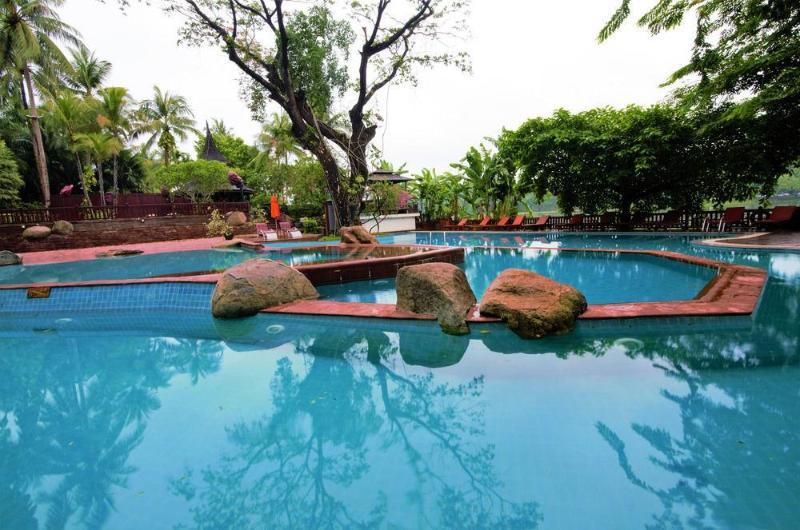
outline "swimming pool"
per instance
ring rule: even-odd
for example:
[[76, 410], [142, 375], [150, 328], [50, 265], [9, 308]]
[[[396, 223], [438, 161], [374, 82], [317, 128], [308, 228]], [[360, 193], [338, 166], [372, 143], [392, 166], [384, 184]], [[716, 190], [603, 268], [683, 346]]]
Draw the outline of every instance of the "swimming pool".
[[242, 248], [232, 248], [159, 253], [35, 265], [8, 266], [0, 268], [0, 284], [18, 284], [147, 278], [222, 271], [246, 260], [256, 258], [274, 259], [295, 266], [336, 261], [344, 261], [408, 255], [420, 249], [401, 247], [356, 248], [350, 249], [328, 245], [318, 248], [272, 249], [266, 248], [260, 252]]
[[178, 312], [149, 304], [140, 308], [3, 314], [0, 320], [0, 492], [5, 524], [12, 528], [59, 526], [69, 528], [389, 528], [793, 528], [800, 517], [800, 341], [800, 254], [694, 248], [688, 241], [649, 242], [674, 250], [766, 268], [770, 276], [758, 312], [750, 319], [711, 318], [698, 322], [624, 322], [614, 326], [581, 322], [571, 335], [524, 342], [501, 326], [475, 324], [467, 337], [443, 336], [435, 323], [261, 315], [236, 322], [213, 322], [200, 295], [196, 305]]

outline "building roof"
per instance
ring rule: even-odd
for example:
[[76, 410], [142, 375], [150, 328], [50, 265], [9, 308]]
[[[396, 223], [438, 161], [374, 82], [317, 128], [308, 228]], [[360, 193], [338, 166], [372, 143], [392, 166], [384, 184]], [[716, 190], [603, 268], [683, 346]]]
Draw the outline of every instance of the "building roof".
[[221, 162], [229, 165], [229, 162], [219, 151], [215, 143], [207, 122], [206, 123], [206, 134], [204, 147], [200, 158], [206, 160], [212, 160]]
[[371, 182], [393, 182], [397, 183], [410, 181], [414, 179], [409, 177], [395, 173], [392, 171], [379, 169], [371, 173], [368, 180]]

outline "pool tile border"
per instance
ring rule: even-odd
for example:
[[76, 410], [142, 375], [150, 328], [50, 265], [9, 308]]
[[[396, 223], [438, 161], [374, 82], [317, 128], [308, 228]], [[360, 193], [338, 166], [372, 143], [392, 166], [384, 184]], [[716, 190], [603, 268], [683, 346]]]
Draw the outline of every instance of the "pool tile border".
[[[496, 246], [492, 248], [523, 251], [605, 253], [647, 255], [716, 269], [717, 273], [693, 300], [679, 301], [591, 304], [580, 320], [750, 315], [756, 310], [767, 278], [766, 270], [731, 264], [669, 251], [622, 249], [588, 249], [578, 248], [536, 249], [505, 246]], [[435, 247], [430, 245], [394, 244], [385, 246], [400, 246], [433, 249], [426, 252], [404, 256], [298, 266], [297, 269], [307, 275], [315, 284], [336, 283], [371, 279], [381, 277], [393, 277], [401, 266], [432, 261], [445, 261], [456, 264], [464, 260], [465, 247]], [[267, 313], [416, 320], [434, 320], [434, 315], [411, 313], [397, 310], [394, 304], [382, 304], [313, 300], [295, 302], [263, 311]], [[102, 280], [75, 282], [2, 285], [0, 290], [25, 289], [35, 286], [56, 288], [177, 283], [216, 283], [221, 273], [187, 276], [118, 280]], [[497, 319], [481, 317], [476, 305], [468, 317], [469, 322], [497, 322]]]

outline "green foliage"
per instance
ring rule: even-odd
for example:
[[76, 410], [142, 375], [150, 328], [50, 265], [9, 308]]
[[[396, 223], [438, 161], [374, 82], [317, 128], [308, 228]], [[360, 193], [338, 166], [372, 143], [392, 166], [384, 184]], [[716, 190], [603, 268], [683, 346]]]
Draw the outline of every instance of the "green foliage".
[[154, 86], [154, 98], [143, 101], [136, 113], [136, 117], [138, 124], [137, 133], [148, 134], [149, 136], [144, 145], [144, 150], [149, 150], [153, 145], [157, 145], [162, 151], [164, 164], [168, 166], [176, 149], [177, 143], [176, 139], [185, 140], [191, 132], [195, 132], [193, 114], [185, 98], [162, 90], [158, 86]]
[[212, 195], [217, 191], [228, 188], [227, 176], [230, 168], [221, 162], [215, 161], [198, 160], [194, 161], [180, 162], [167, 166], [163, 166], [155, 171], [151, 185], [157, 187], [165, 187], [172, 192], [187, 195], [195, 202], [200, 203], [209, 201]]
[[286, 164], [270, 161], [256, 169], [250, 169], [246, 171], [244, 177], [249, 186], [256, 192], [253, 197], [252, 202], [259, 207], [263, 208], [267, 206], [272, 194], [277, 195], [283, 204], [288, 203], [301, 207], [308, 206], [319, 212], [327, 198], [325, 183], [322, 169], [320, 165], [315, 159], [308, 157], [301, 157], [291, 164]]
[[316, 113], [323, 115], [328, 114], [335, 97], [342, 97], [349, 82], [347, 67], [350, 46], [355, 40], [355, 34], [346, 20], [336, 20], [327, 4], [312, 5], [307, 11], [297, 11], [287, 24], [288, 45], [291, 52], [289, 56], [290, 71], [299, 88], [304, 90], [309, 103]]
[[422, 219], [426, 221], [436, 221], [442, 219], [458, 217], [460, 213], [459, 202], [460, 196], [463, 190], [462, 180], [459, 176], [451, 173], [439, 174], [434, 170], [428, 169], [423, 169], [420, 174], [414, 176], [414, 180], [409, 183], [409, 187], [413, 199], [419, 208]]
[[370, 215], [376, 222], [379, 231], [380, 222], [397, 209], [397, 204], [400, 190], [397, 185], [386, 182], [374, 182], [369, 185], [369, 189], [366, 198], [366, 213]]
[[[212, 136], [219, 151], [228, 161], [232, 167], [248, 167], [259, 154], [259, 150], [256, 147], [249, 145], [241, 138], [232, 134], [228, 131], [212, 131]], [[202, 155], [205, 144], [205, 136], [198, 133], [198, 137], [195, 143], [195, 151], [198, 158]]]
[[515, 162], [521, 173], [521, 190], [533, 191], [540, 200], [549, 192], [557, 196], [560, 209], [568, 214], [577, 209], [590, 213], [613, 209], [628, 213], [633, 210], [674, 209], [699, 209], [706, 199], [718, 204], [729, 201], [746, 199], [758, 193], [770, 195], [778, 176], [784, 172], [786, 160], [762, 151], [765, 131], [757, 128], [752, 122], [718, 121], [715, 116], [700, 115], [688, 116], [680, 109], [665, 104], [646, 108], [631, 106], [624, 109], [601, 108], [575, 114], [560, 109], [552, 117], [529, 120], [516, 131], [505, 131], [499, 143], [502, 156]]
[[214, 209], [211, 213], [210, 219], [206, 224], [206, 232], [209, 237], [213, 237], [224, 236], [232, 233], [232, 228], [230, 227], [225, 219], [217, 209]]
[[477, 148], [471, 147], [463, 159], [458, 163], [450, 165], [458, 172], [464, 187], [461, 197], [470, 205], [476, 213], [494, 216], [506, 215], [516, 212], [517, 203], [520, 198], [517, 185], [515, 168], [512, 161], [501, 154], [487, 148], [482, 144]]
[[[763, 129], [763, 151], [774, 153], [783, 160], [797, 161], [800, 151], [800, 67], [797, 59], [800, 55], [800, 2], [783, 0], [766, 2], [747, 0], [659, 1], [638, 20], [638, 25], [645, 27], [654, 34], [677, 27], [691, 13], [697, 17], [694, 46], [690, 61], [671, 76], [667, 84], [683, 80], [689, 83], [675, 91], [679, 102], [687, 108], [712, 113], [718, 121], [738, 121], [751, 120], [756, 128]], [[628, 0], [623, 0], [622, 5], [599, 35], [600, 41], [608, 38], [629, 15]]]
[[0, 139], [0, 208], [10, 208], [16, 206], [19, 202], [19, 192], [24, 183], [19, 173], [16, 161], [13, 154], [3, 141]]

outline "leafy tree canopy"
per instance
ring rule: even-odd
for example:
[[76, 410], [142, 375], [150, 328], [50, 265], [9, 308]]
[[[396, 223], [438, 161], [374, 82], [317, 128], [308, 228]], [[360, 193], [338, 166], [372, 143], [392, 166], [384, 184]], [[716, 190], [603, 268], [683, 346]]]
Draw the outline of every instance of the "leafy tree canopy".
[[229, 187], [227, 178], [230, 168], [222, 162], [201, 160], [176, 163], [158, 168], [154, 176], [154, 184], [165, 187], [174, 193], [179, 193], [187, 195], [195, 202], [207, 202], [215, 192]]
[[16, 161], [13, 154], [3, 141], [0, 139], [0, 208], [7, 208], [15, 206], [19, 201], [19, 192], [24, 183], [19, 173]]
[[[228, 132], [222, 132], [212, 131], [212, 136], [219, 151], [228, 161], [232, 167], [236, 167], [241, 168], [249, 166], [258, 155], [259, 151], [257, 148], [246, 143], [243, 139]], [[205, 145], [205, 136], [199, 133], [194, 145], [196, 154], [199, 158], [203, 153]]]

